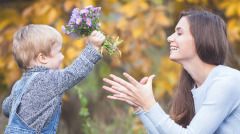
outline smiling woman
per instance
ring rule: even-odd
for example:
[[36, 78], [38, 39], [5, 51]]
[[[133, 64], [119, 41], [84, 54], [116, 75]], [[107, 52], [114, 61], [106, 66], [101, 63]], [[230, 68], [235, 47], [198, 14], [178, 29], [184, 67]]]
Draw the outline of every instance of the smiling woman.
[[166, 114], [155, 100], [152, 90], [152, 81], [155, 76], [145, 77], [139, 82], [126, 73], [122, 74], [130, 81], [128, 82], [112, 74], [110, 76], [113, 80], [105, 78], [102, 80], [112, 86], [110, 87], [104, 86], [102, 88], [115, 94], [112, 96], [108, 96], [109, 99], [124, 101], [133, 107], [136, 113], [144, 124], [148, 132], [152, 134], [162, 133], [191, 134], [210, 134], [214, 133], [219, 134], [237, 134], [240, 130], [240, 91], [238, 87], [240, 86], [240, 71], [234, 69], [223, 65], [225, 61], [228, 49], [226, 29], [224, 21], [218, 16], [206, 11], [190, 11], [186, 12], [183, 12], [173, 34], [167, 38], [170, 43], [170, 59], [182, 65], [183, 68], [179, 83], [171, 102], [172, 106], [169, 115]]

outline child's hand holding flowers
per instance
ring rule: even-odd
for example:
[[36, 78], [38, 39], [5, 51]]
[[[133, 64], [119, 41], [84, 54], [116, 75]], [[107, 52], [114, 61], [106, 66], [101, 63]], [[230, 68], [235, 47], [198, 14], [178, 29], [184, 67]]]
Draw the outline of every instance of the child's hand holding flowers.
[[99, 31], [93, 31], [89, 37], [89, 42], [98, 50], [99, 50], [103, 43], [105, 39], [105, 36]]
[[[70, 35], [75, 36], [78, 38], [85, 36], [89, 37], [91, 33], [94, 34], [96, 33], [92, 32], [95, 30], [104, 34], [101, 30], [100, 25], [101, 27], [101, 23], [99, 23], [99, 12], [101, 9], [101, 7], [99, 7], [93, 8], [93, 6], [90, 6], [86, 7], [84, 8], [86, 9], [80, 10], [77, 8], [74, 9], [72, 13], [72, 15], [67, 26], [62, 26], [63, 33], [66, 34]], [[118, 36], [115, 42], [111, 39], [114, 39], [108, 35], [105, 39], [102, 46], [101, 51], [100, 49], [101, 55], [105, 47], [106, 49], [110, 55], [113, 54], [116, 56], [120, 55], [121, 57], [121, 51], [116, 47], [123, 41], [118, 41]]]

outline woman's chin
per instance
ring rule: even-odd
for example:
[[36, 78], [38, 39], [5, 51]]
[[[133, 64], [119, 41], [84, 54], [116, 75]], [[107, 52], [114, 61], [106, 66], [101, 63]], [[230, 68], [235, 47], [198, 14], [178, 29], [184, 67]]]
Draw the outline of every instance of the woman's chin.
[[170, 56], [169, 60], [170, 58], [170, 60], [175, 62], [178, 63], [179, 63], [177, 58], [172, 57]]

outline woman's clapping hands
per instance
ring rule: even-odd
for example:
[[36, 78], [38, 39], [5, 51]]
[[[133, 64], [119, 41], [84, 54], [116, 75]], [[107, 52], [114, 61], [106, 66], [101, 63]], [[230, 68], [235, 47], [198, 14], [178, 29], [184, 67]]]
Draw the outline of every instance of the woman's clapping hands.
[[[110, 74], [110, 76], [112, 79], [112, 80], [105, 78], [104, 77], [103, 81], [111, 85], [111, 87], [103, 86], [103, 90], [104, 89], [114, 94], [112, 96], [108, 96], [109, 99], [111, 99], [123, 101], [127, 103], [132, 106], [135, 110], [140, 110], [141, 108], [145, 111], [148, 111], [156, 102], [153, 95], [152, 86], [152, 81], [155, 76], [156, 75], [152, 75], [148, 78], [149, 77], [145, 77], [139, 82], [133, 78], [133, 77], [126, 73], [123, 73], [123, 75], [127, 78], [129, 82], [126, 81], [112, 74]], [[146, 82], [147, 80], [147, 84]]]

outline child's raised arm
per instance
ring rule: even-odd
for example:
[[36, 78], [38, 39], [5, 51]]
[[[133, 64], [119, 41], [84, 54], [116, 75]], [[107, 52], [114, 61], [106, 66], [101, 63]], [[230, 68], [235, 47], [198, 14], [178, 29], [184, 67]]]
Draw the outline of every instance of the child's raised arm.
[[[89, 41], [87, 41], [87, 45], [79, 57], [68, 67], [64, 69], [58, 70], [51, 70], [48, 75], [50, 75], [41, 79], [43, 80], [41, 81], [51, 81], [55, 82], [51, 85], [55, 85], [51, 88], [54, 88], [53, 91], [58, 93], [56, 94], [60, 94], [71, 88], [77, 84], [82, 80], [87, 77], [87, 76], [94, 67], [94, 66], [102, 57], [102, 56], [98, 51], [102, 44], [105, 39], [105, 37], [102, 33], [95, 31], [93, 31], [91, 35], [89, 37]], [[48, 88], [52, 90], [50, 87]]]

